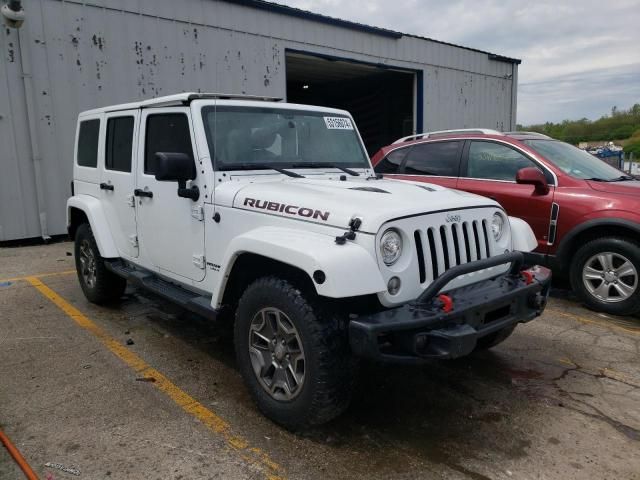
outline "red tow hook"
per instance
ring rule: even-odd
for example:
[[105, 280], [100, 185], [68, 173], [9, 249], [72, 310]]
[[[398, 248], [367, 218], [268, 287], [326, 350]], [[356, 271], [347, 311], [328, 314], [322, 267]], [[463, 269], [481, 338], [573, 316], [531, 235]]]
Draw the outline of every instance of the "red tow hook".
[[525, 281], [526, 285], [529, 285], [533, 283], [535, 278], [534, 274], [530, 271], [528, 270], [524, 270], [520, 272], [522, 276]]
[[438, 299], [442, 304], [442, 309], [444, 313], [450, 313], [454, 308], [453, 300], [448, 295], [442, 294], [437, 297]]

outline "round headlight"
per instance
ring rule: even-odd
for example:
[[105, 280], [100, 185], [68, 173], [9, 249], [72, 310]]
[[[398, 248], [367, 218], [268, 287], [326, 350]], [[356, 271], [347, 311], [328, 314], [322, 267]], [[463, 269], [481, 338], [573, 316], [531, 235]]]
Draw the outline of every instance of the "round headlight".
[[402, 238], [398, 231], [389, 228], [382, 236], [380, 242], [380, 252], [383, 260], [386, 265], [393, 265], [399, 258], [402, 252]]
[[498, 241], [502, 238], [504, 232], [505, 226], [505, 220], [504, 216], [500, 213], [496, 212], [493, 217], [491, 225], [491, 229], [493, 233], [495, 240]]

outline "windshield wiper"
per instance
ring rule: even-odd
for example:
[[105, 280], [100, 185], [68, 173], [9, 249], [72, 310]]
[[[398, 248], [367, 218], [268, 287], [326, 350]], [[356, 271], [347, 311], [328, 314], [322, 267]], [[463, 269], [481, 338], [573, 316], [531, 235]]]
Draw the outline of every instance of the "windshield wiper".
[[603, 182], [608, 182], [606, 183], [614, 182], [629, 181], [634, 180], [636, 179], [630, 176], [624, 175], [619, 177], [611, 179], [604, 179], [595, 177], [586, 179], [586, 180], [590, 181]]
[[288, 176], [294, 178], [305, 178], [304, 176], [295, 172], [281, 168], [275, 167], [268, 167], [280, 173]]
[[635, 178], [627, 175], [622, 175], [624, 176], [621, 176], [611, 180], [608, 181], [612, 182], [616, 182], [627, 181], [635, 180]]
[[288, 176], [294, 178], [305, 178], [304, 176], [295, 172], [278, 167], [266, 164], [253, 164], [249, 164], [225, 165], [225, 167], [220, 169], [221, 170], [229, 171], [230, 170], [273, 170], [277, 172]]
[[334, 163], [324, 162], [317, 162], [313, 163], [300, 163], [291, 165], [294, 168], [333, 168], [338, 169], [352, 176], [360, 176], [360, 174], [353, 170], [346, 167], [340, 166]]

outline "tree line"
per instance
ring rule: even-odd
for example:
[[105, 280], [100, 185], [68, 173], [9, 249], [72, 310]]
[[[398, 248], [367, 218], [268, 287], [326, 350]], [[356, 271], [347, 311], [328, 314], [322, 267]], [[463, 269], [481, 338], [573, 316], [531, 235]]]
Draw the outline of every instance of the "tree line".
[[518, 130], [534, 131], [545, 134], [551, 137], [573, 144], [585, 142], [625, 140], [630, 139], [625, 142], [625, 152], [634, 151], [636, 157], [640, 157], [640, 104], [636, 103], [629, 109], [619, 109], [614, 106], [611, 111], [610, 115], [605, 115], [594, 121], [585, 118], [578, 120], [565, 120], [560, 123], [548, 122], [541, 124], [526, 126], [518, 125]]

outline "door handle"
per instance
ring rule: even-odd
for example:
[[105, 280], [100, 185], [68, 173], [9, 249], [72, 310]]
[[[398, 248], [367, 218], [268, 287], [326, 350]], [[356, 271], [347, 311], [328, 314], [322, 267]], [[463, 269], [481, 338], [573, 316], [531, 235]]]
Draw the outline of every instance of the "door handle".
[[138, 197], [142, 197], [153, 198], [153, 192], [140, 189], [135, 189], [134, 191], [134, 195]]
[[100, 183], [100, 188], [101, 190], [105, 190], [114, 191], [114, 186], [110, 184], [104, 183]]

